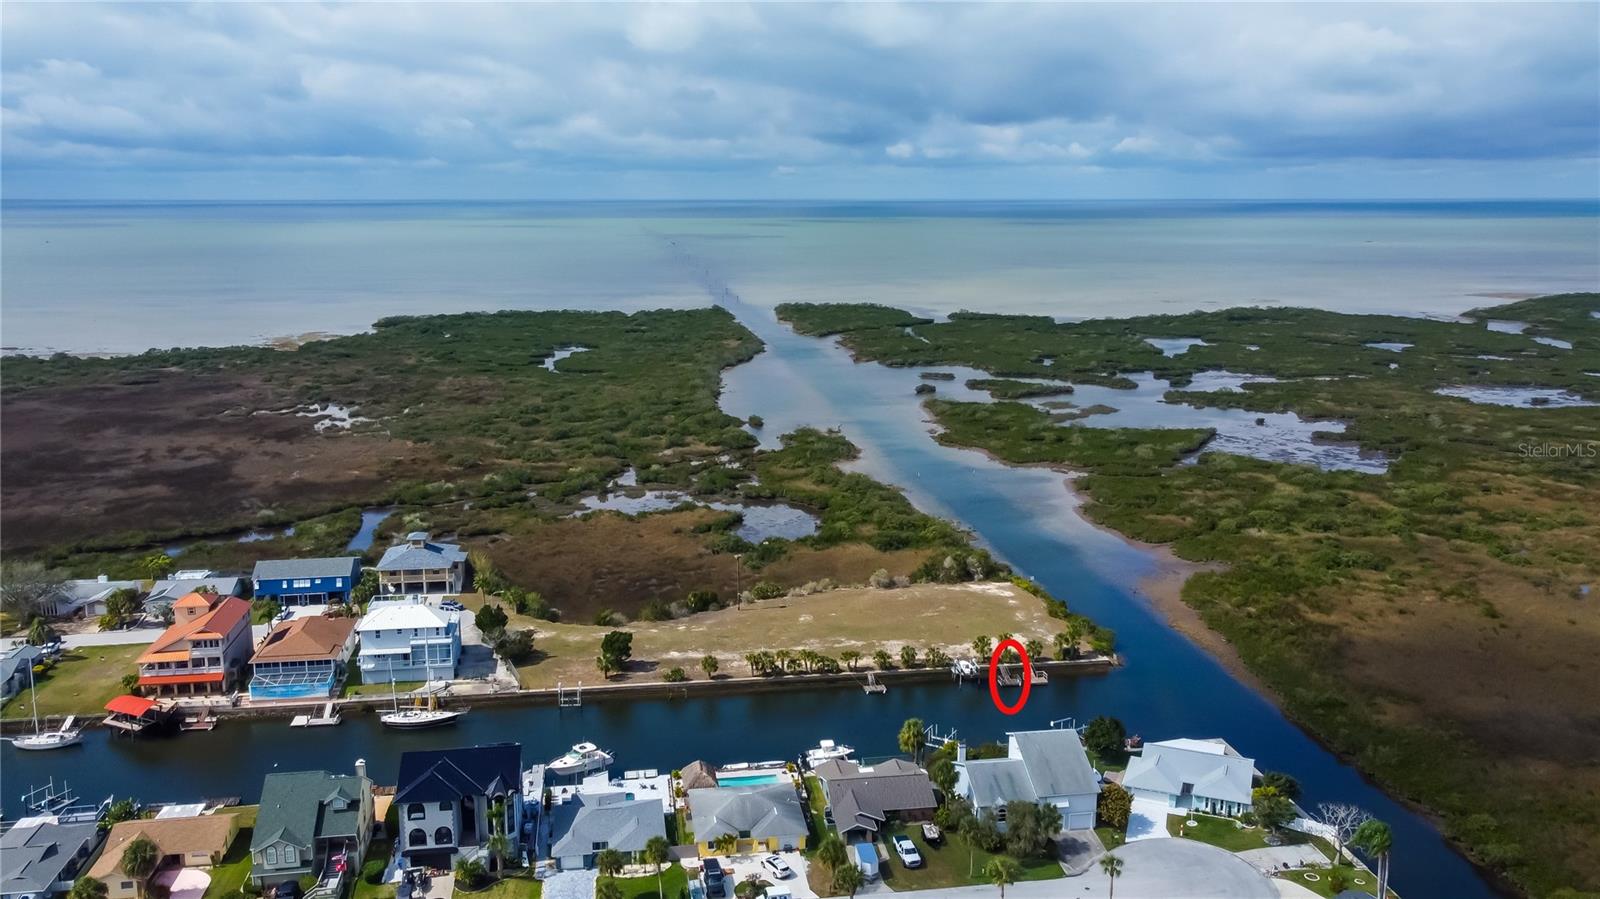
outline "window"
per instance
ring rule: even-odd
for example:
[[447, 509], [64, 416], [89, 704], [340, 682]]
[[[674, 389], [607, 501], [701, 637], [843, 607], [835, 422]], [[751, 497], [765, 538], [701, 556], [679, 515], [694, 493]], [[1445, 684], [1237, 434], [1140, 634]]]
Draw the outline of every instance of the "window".
[[608, 841], [598, 841], [591, 844], [592, 851], [596, 851], [597, 852], [608, 848]]
[[1007, 807], [1003, 805], [995, 807], [995, 818], [997, 823], [1004, 823], [1006, 820]]
[[292, 847], [286, 847], [283, 851], [283, 862], [286, 864], [297, 864], [297, 850]]
[[441, 801], [439, 804], [439, 811], [450, 811], [452, 807], [451, 803], [448, 801]]
[[292, 587], [297, 588], [308, 588], [312, 586], [312, 581], [309, 579], [295, 579], [292, 583]]
[[406, 843], [407, 848], [424, 847], [427, 845], [427, 839], [425, 831], [419, 828], [414, 828], [408, 832]]
[[453, 844], [453, 837], [451, 828], [444, 826], [436, 828], [435, 835], [435, 843], [438, 845], [449, 845]]
[[269, 846], [265, 850], [265, 862], [269, 865], [274, 865], [278, 864], [278, 852], [276, 847]]
[[134, 881], [121, 881], [121, 889], [126, 890], [132, 890], [134, 887]]
[[407, 807], [407, 820], [419, 820], [425, 817], [425, 810], [423, 804], [419, 803], [410, 803]]
[[747, 830], [741, 830], [738, 835], [740, 839], [751, 839], [751, 831]]

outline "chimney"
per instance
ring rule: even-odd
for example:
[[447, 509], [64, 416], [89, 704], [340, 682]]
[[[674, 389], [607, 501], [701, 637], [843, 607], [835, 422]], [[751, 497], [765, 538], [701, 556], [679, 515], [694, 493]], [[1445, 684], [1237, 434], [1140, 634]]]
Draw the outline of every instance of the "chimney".
[[956, 754], [955, 761], [958, 763], [965, 763], [967, 760], [967, 748], [964, 742], [958, 742], [956, 748]]
[[355, 774], [358, 778], [367, 779], [368, 775], [366, 762], [364, 758], [358, 758], [355, 762], [354, 770]]

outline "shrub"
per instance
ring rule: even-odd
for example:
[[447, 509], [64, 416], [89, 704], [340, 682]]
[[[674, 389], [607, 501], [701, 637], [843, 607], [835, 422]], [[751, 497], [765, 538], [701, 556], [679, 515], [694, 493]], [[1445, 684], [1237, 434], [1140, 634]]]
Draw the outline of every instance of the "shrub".
[[474, 614], [474, 622], [478, 630], [485, 635], [490, 635], [504, 630], [508, 623], [509, 619], [507, 614], [499, 605], [486, 603]]
[[377, 859], [370, 859], [363, 864], [362, 871], [362, 878], [366, 883], [376, 885], [381, 883], [385, 868], [384, 861]]
[[751, 597], [757, 600], [763, 600], [781, 597], [785, 593], [784, 589], [775, 583], [763, 580], [756, 583], [749, 590]]
[[687, 681], [689, 678], [683, 667], [673, 667], [663, 674], [663, 681], [670, 683], [678, 683]]
[[1097, 802], [1097, 811], [1100, 823], [1120, 831], [1126, 829], [1131, 812], [1131, 794], [1119, 784], [1108, 784], [1102, 789]]
[[531, 659], [535, 651], [533, 630], [528, 627], [514, 631], [501, 631], [491, 644], [495, 653], [513, 665], [522, 664]]

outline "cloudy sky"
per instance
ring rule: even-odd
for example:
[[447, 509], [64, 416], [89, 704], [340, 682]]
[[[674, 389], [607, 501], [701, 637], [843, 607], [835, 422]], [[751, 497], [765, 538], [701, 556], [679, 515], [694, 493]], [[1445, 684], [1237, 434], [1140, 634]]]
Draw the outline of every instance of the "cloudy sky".
[[6, 2], [3, 6], [3, 188], [6, 198], [616, 198], [1593, 197], [1600, 190], [1600, 4], [1239, 5], [464, 5], [100, 5]]

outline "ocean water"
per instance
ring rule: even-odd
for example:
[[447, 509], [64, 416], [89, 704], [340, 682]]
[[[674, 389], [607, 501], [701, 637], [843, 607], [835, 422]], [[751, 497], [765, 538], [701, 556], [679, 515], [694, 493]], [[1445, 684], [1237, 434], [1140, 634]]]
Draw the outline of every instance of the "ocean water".
[[867, 300], [938, 314], [964, 309], [1042, 314], [1064, 319], [1270, 304], [1447, 316], [1512, 295], [1600, 289], [1600, 207], [1591, 201], [1501, 203], [1132, 202], [1032, 203], [429, 203], [129, 204], [8, 202], [0, 210], [0, 342], [12, 352], [130, 352], [155, 347], [252, 343], [315, 332], [356, 333], [386, 315], [510, 308], [647, 308], [705, 305], [703, 284], [670, 249], [670, 240], [691, 246], [752, 303]]

